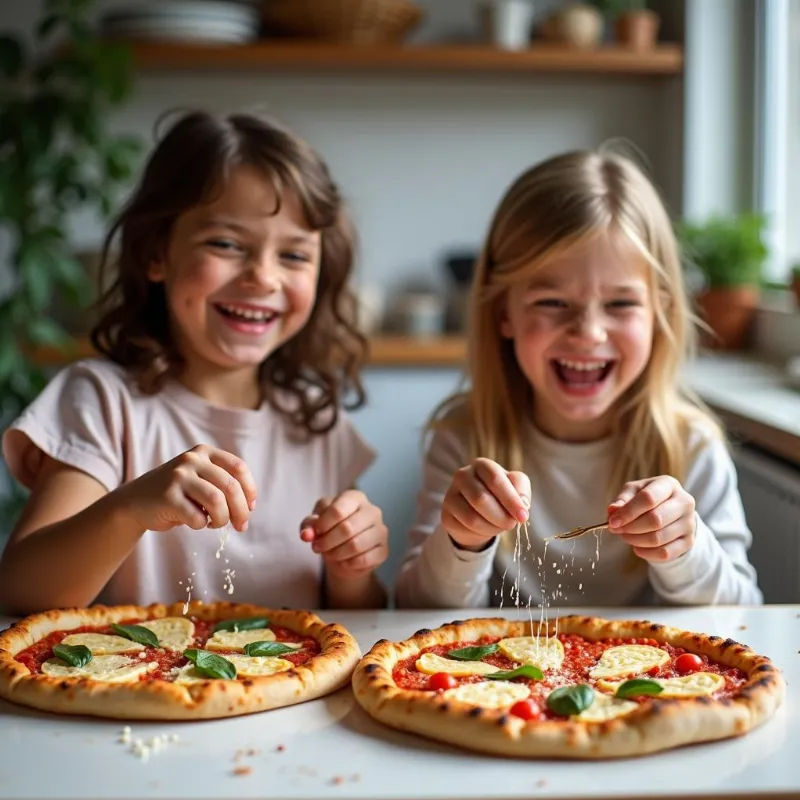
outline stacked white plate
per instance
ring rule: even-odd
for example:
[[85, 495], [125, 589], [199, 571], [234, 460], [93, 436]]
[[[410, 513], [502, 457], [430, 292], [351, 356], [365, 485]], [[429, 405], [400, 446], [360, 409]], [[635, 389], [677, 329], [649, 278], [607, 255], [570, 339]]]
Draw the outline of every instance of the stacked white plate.
[[118, 4], [104, 15], [101, 21], [101, 29], [105, 35], [130, 39], [140, 39], [179, 42], [230, 43], [244, 43], [257, 38], [259, 27], [259, 11], [250, 4], [228, 0], [130, 0]]

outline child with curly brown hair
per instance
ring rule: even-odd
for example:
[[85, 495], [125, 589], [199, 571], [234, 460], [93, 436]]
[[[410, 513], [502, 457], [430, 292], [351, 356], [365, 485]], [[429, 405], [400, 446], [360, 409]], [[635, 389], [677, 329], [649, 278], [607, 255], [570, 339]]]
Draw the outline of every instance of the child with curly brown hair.
[[[367, 343], [353, 325], [347, 284], [354, 258], [355, 236], [338, 190], [320, 156], [301, 139], [274, 122], [243, 114], [219, 118], [197, 111], [178, 118], [151, 154], [140, 183], [105, 240], [104, 263], [115, 250], [116, 279], [102, 299], [102, 315], [91, 336], [102, 357], [80, 361], [62, 370], [3, 436], [3, 453], [12, 475], [32, 491], [0, 562], [0, 604], [17, 613], [93, 603], [151, 603], [184, 599], [188, 588], [197, 600], [234, 599], [267, 605], [299, 607], [367, 607], [384, 605], [385, 593], [374, 572], [387, 556], [387, 531], [380, 512], [354, 485], [375, 456], [343, 411], [343, 397], [352, 396], [351, 409], [365, 401], [359, 375]], [[198, 530], [230, 526], [240, 533], [226, 537]]]

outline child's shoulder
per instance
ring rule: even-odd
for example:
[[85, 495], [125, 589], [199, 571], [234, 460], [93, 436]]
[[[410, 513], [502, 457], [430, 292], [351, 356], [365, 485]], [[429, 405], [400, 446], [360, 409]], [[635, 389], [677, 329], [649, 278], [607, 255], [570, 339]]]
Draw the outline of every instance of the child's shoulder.
[[104, 394], [115, 393], [132, 393], [137, 391], [134, 379], [126, 369], [107, 359], [99, 357], [80, 359], [65, 367], [54, 376], [49, 385], [58, 388], [62, 391], [91, 390]]

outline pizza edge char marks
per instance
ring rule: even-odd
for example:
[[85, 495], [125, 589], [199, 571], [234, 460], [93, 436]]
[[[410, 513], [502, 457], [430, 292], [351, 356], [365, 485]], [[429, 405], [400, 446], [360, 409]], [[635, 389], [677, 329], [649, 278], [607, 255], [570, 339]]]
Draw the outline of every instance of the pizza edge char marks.
[[[237, 716], [286, 706], [321, 697], [347, 685], [361, 654], [356, 640], [343, 626], [325, 622], [309, 611], [266, 608], [250, 604], [221, 602], [207, 604], [195, 600], [183, 614], [185, 603], [142, 606], [96, 606], [86, 609], [54, 610], [27, 617], [0, 634], [0, 696], [9, 701], [47, 711], [122, 719], [183, 720]], [[320, 651], [307, 661], [275, 674], [243, 676], [235, 680], [214, 679], [183, 683], [157, 679], [118, 683], [82, 677], [63, 678], [33, 672], [15, 657], [54, 633], [128, 623], [132, 620], [147, 622], [167, 617], [185, 617], [204, 622], [266, 617], [272, 627], [281, 628], [318, 643]]]
[[[647, 754], [696, 742], [723, 739], [744, 734], [766, 721], [782, 703], [786, 686], [780, 672], [768, 658], [735, 641], [646, 621], [608, 620], [593, 617], [567, 616], [546, 623], [489, 618], [477, 618], [446, 624], [434, 630], [421, 630], [403, 642], [378, 641], [359, 663], [352, 680], [355, 697], [367, 713], [388, 726], [476, 751], [514, 757], [609, 758]], [[553, 637], [557, 626], [558, 634], [576, 635], [593, 642], [608, 639], [649, 640], [700, 655], [721, 666], [740, 670], [746, 678], [737, 691], [728, 697], [648, 698], [626, 714], [600, 722], [589, 722], [572, 717], [527, 720], [510, 713], [510, 706], [490, 708], [463, 700], [446, 691], [401, 688], [392, 676], [396, 666], [432, 647], [524, 636]]]

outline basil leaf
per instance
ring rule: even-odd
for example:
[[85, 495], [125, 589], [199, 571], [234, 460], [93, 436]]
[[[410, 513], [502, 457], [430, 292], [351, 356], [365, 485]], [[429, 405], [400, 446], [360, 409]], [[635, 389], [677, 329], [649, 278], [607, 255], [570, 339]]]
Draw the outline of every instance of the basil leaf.
[[649, 679], [643, 679], [638, 678], [625, 681], [617, 688], [615, 695], [621, 698], [628, 698], [645, 695], [653, 696], [661, 693], [664, 687], [657, 682]]
[[212, 678], [228, 679], [232, 680], [236, 678], [237, 672], [235, 665], [227, 659], [223, 657], [207, 651], [196, 649], [187, 649], [182, 653], [185, 657], [194, 663], [196, 671], [202, 676]]
[[585, 684], [560, 687], [556, 689], [548, 695], [546, 703], [549, 709], [560, 716], [572, 716], [580, 713], [589, 707], [594, 699], [594, 691], [592, 687]]
[[70, 645], [58, 644], [53, 647], [53, 654], [73, 667], [82, 667], [89, 663], [93, 657], [90, 649], [84, 645]]
[[298, 652], [298, 649], [290, 647], [282, 643], [271, 641], [257, 641], [244, 645], [243, 650], [245, 655], [253, 657], [280, 656], [287, 653], [293, 653]]
[[214, 631], [226, 631], [237, 632], [263, 628], [267, 628], [269, 621], [266, 617], [252, 617], [248, 618], [225, 620], [215, 624]]
[[482, 646], [473, 646], [449, 651], [447, 655], [450, 659], [469, 661], [479, 661], [486, 656], [497, 652], [498, 648], [497, 644]]
[[121, 636], [143, 645], [158, 648], [159, 642], [155, 634], [147, 628], [137, 625], [123, 625], [112, 623], [110, 627]]
[[484, 676], [488, 679], [497, 680], [510, 680], [519, 677], [523, 677], [535, 680], [542, 680], [544, 676], [540, 668], [534, 665], [523, 665], [509, 671], [500, 671], [488, 674]]

